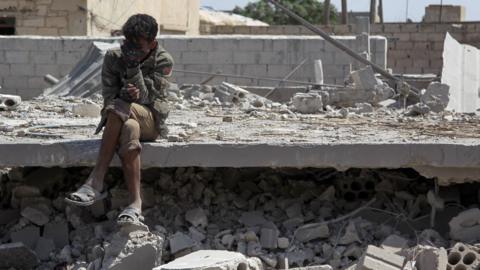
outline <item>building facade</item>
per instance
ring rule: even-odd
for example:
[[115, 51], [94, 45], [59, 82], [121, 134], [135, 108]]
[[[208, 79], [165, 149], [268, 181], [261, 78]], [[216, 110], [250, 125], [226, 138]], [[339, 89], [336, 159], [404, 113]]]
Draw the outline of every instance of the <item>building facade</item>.
[[156, 18], [160, 25], [160, 32], [169, 34], [197, 35], [199, 30], [199, 0], [94, 0], [0, 0], [0, 35], [26, 35], [65, 36], [109, 36], [118, 31], [129, 16], [138, 13], [147, 13]]

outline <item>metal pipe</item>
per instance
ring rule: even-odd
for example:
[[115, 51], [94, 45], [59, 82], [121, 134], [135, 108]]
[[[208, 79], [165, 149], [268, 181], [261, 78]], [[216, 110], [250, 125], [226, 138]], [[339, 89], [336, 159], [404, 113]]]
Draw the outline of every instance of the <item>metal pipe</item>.
[[319, 84], [311, 82], [300, 81], [292, 80], [277, 79], [275, 78], [261, 77], [247, 76], [231, 74], [226, 74], [224, 73], [220, 74], [207, 72], [195, 71], [180, 70], [174, 69], [174, 72], [190, 74], [205, 75], [214, 75], [219, 77], [234, 78], [247, 79], [264, 81], [279, 82], [295, 84], [306, 85], [324, 86], [329, 87], [339, 88], [343, 88], [346, 87], [341, 85], [325, 84]]
[[384, 15], [383, 0], [379, 0], [379, 6], [378, 11], [381, 25], [382, 24], [384, 23]]
[[[389, 73], [381, 67], [358, 54], [354, 51], [342, 43], [332, 38], [329, 34], [318, 28], [298, 15], [277, 2], [276, 0], [265, 0], [279, 8], [306, 27], [308, 29], [322, 37], [327, 41], [356, 60], [363, 64], [372, 66], [373, 70], [388, 79], [395, 82], [403, 82]], [[415, 88], [410, 86], [414, 94], [418, 95], [419, 91]]]
[[370, 9], [370, 22], [371, 24], [375, 24], [376, 23], [377, 11], [377, 1], [375, 0], [371, 0]]

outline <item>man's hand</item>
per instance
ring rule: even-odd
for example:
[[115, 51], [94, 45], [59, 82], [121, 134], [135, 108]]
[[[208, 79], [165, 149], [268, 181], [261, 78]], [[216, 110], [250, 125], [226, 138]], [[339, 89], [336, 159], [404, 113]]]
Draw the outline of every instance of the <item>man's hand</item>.
[[135, 85], [131, 84], [128, 84], [122, 88], [120, 92], [120, 98], [128, 102], [134, 102], [140, 99], [140, 90]]
[[132, 84], [128, 84], [127, 87], [127, 91], [133, 101], [137, 101], [140, 97], [140, 91], [136, 86]]

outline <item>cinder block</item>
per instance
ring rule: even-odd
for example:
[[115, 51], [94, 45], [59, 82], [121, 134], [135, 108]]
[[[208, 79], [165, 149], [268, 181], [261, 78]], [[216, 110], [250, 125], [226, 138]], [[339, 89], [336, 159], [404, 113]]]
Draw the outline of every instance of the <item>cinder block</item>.
[[60, 72], [59, 70], [59, 66], [55, 64], [39, 64], [35, 65], [35, 71], [34, 75], [39, 76], [43, 76], [49, 74], [53, 75], [54, 76], [59, 76]]
[[36, 50], [43, 51], [51, 51], [49, 52], [58, 51], [63, 51], [64, 47], [63, 49], [64, 44], [63, 40], [59, 39], [43, 38], [44, 39], [40, 39], [37, 41], [38, 45]]
[[187, 51], [188, 49], [187, 44], [187, 40], [185, 39], [167, 38], [169, 39], [164, 39], [164, 45], [163, 45], [167, 51], [171, 52], [174, 51]]
[[24, 51], [35, 50], [37, 46], [37, 39], [32, 38], [20, 37], [7, 37], [9, 38], [4, 38], [0, 39], [0, 49], [8, 51], [12, 50], [19, 51]]
[[11, 64], [10, 67], [10, 74], [14, 76], [31, 76], [33, 73], [34, 75], [34, 65], [32, 64]]
[[288, 65], [276, 65], [272, 64], [274, 65], [268, 65], [267, 68], [267, 75], [268, 77], [279, 78], [283, 78], [293, 69]]
[[186, 52], [182, 52], [181, 57], [181, 62], [184, 64], [200, 64], [207, 63], [208, 61], [208, 53], [206, 52], [198, 52], [200, 51], [194, 52], [188, 51]]
[[30, 77], [28, 80], [28, 84], [30, 89], [43, 89], [49, 86], [47, 84], [44, 80], [43, 77]]
[[212, 65], [206, 63], [204, 64], [188, 64], [184, 66], [184, 69], [190, 71], [208, 72], [211, 72], [212, 70]]
[[273, 65], [287, 64], [288, 60], [286, 56], [286, 51], [276, 51], [272, 52], [264, 52], [260, 54], [260, 56], [259, 63], [262, 64], [275, 64]]
[[273, 41], [273, 51], [287, 51], [288, 49], [288, 41], [284, 39], [276, 39], [274, 40]]
[[238, 47], [240, 51], [252, 51], [256, 52], [259, 51], [263, 51], [264, 47], [263, 40], [261, 39], [241, 39], [240, 38]]
[[18, 95], [21, 96], [23, 100], [29, 100], [39, 96], [43, 93], [43, 89], [33, 89], [25, 88], [21, 88], [16, 91], [17, 96]]
[[264, 77], [267, 73], [267, 65], [263, 65], [258, 64], [254, 65], [243, 65], [241, 69], [241, 73], [242, 75], [260, 77]]
[[211, 64], [232, 64], [233, 62], [233, 52], [231, 51], [211, 51], [213, 52], [208, 52], [208, 63]]
[[28, 88], [28, 77], [24, 76], [10, 76], [6, 78], [5, 78], [2, 86], [6, 88], [19, 89], [24, 88]]
[[69, 51], [71, 52], [56, 52], [56, 56], [57, 64], [66, 64], [73, 65], [75, 64], [82, 58], [83, 54], [84, 53], [78, 52], [73, 52]]
[[56, 56], [55, 52], [34, 52], [32, 53], [33, 63], [38, 64], [55, 64], [56, 62]]
[[318, 52], [322, 51], [325, 47], [325, 41], [321, 39], [307, 39], [305, 40], [304, 41], [304, 46], [305, 52]]
[[7, 63], [13, 63], [11, 64], [18, 63], [29, 63], [30, 61], [30, 52], [28, 51], [6, 51], [5, 54], [6, 59]]
[[213, 48], [213, 43], [212, 39], [206, 38], [197, 38], [193, 39], [188, 39], [187, 42], [187, 47], [189, 51], [211, 51]]
[[72, 38], [74, 39], [67, 39], [63, 41], [63, 49], [65, 52], [82, 51], [82, 52], [87, 51], [90, 46], [92, 45], [93, 41], [93, 40], [78, 39]]
[[406, 24], [402, 24], [401, 26], [401, 30], [402, 32], [411, 33], [418, 32], [421, 25], [416, 23], [408, 23]]
[[237, 51], [239, 48], [239, 40], [235, 39], [215, 39], [213, 43], [213, 50], [216, 51], [226, 51], [230, 52]]
[[234, 52], [233, 57], [233, 63], [236, 64], [257, 64], [260, 62], [260, 58], [262, 53], [256, 52], [242, 52], [236, 51], [238, 52]]
[[3, 77], [11, 75], [10, 70], [10, 65], [6, 64], [0, 64], [0, 77]]

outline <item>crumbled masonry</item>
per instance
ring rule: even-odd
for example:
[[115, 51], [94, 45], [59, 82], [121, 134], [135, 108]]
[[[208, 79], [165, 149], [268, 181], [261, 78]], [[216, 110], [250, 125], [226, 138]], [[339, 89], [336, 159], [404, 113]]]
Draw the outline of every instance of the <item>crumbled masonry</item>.
[[[62, 198], [89, 174], [91, 168], [56, 169], [63, 177], [46, 193], [38, 193], [37, 188], [24, 183], [33, 175], [37, 175], [36, 183], [42, 191], [41, 183], [49, 176], [44, 168], [18, 168], [1, 171], [1, 194], [15, 194], [15, 201], [10, 196], [1, 196], [0, 216], [5, 219], [0, 226], [0, 258], [8, 258], [13, 254], [23, 255], [22, 260], [0, 260], [0, 266], [19, 268], [32, 265], [33, 269], [44, 270], [63, 264], [79, 269], [208, 269], [214, 265], [219, 269], [279, 269], [303, 267], [307, 270], [322, 269], [402, 269], [406, 265], [415, 265], [417, 270], [437, 270], [449, 268], [475, 269], [480, 263], [476, 241], [478, 221], [478, 196], [466, 200], [473, 188], [462, 185], [439, 188], [437, 196], [445, 201], [443, 210], [437, 212], [434, 228], [430, 229], [431, 205], [427, 199], [435, 188], [434, 183], [411, 170], [349, 170], [342, 172], [331, 169], [239, 169], [227, 168], [207, 169], [189, 167], [179, 168], [150, 169], [142, 171], [144, 189], [153, 203], [143, 208], [149, 230], [121, 229], [114, 222], [123, 204], [113, 204], [124, 196], [125, 187], [120, 169], [111, 169], [107, 177], [107, 184], [114, 187], [105, 201], [106, 211], [100, 214], [92, 209], [66, 206]], [[45, 225], [29, 215], [32, 209], [42, 213], [50, 220]], [[372, 179], [376, 184], [368, 184], [364, 189], [356, 179]], [[449, 220], [450, 226], [444, 227]]]

